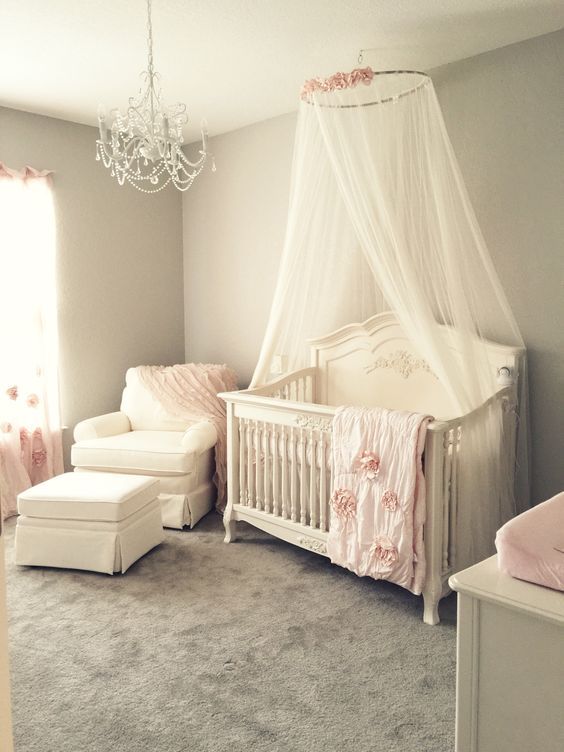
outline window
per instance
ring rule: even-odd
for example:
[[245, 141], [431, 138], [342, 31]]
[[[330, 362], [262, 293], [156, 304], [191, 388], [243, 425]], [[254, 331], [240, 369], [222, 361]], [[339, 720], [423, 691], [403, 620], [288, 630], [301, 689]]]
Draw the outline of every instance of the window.
[[17, 493], [62, 471], [61, 433], [58, 398], [55, 254], [55, 226], [53, 200], [49, 176], [27, 167], [21, 174], [0, 165], [0, 499], [3, 518], [15, 513]]

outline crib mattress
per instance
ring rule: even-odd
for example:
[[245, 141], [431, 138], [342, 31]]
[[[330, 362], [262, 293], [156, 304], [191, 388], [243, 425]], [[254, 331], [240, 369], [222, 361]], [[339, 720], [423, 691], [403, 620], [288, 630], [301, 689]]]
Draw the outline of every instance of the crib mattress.
[[564, 491], [554, 497], [509, 521], [496, 534], [496, 546], [498, 553], [498, 564], [501, 571], [516, 578], [558, 590], [564, 591]]

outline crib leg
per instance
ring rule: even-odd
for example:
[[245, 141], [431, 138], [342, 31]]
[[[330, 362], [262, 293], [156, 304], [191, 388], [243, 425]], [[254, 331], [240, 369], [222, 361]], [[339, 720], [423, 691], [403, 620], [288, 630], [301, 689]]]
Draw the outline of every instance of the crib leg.
[[223, 520], [226, 533], [224, 539], [224, 543], [230, 543], [236, 540], [236, 521], [231, 519], [229, 514], [226, 509]]
[[440, 621], [439, 616], [439, 603], [441, 594], [435, 591], [423, 591], [424, 607], [424, 611], [423, 620], [425, 624], [433, 626], [437, 625]]

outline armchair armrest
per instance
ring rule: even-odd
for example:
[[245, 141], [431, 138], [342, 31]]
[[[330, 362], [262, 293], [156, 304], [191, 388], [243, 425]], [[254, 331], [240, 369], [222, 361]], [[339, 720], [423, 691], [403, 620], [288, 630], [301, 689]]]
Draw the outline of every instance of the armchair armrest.
[[200, 454], [205, 451], [212, 448], [217, 442], [217, 432], [213, 424], [208, 421], [201, 421], [187, 428], [184, 434], [181, 443], [184, 449]]
[[129, 419], [125, 413], [121, 412], [115, 412], [84, 420], [75, 425], [73, 435], [76, 442], [110, 436], [130, 432], [131, 426]]

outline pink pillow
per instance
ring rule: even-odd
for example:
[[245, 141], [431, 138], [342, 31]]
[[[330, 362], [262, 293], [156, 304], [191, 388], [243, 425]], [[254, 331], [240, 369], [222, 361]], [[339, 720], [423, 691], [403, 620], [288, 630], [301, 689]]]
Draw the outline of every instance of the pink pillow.
[[549, 500], [536, 506], [511, 520], [498, 530], [495, 543], [498, 553], [498, 566], [501, 571], [514, 577], [564, 592], [564, 491]]

